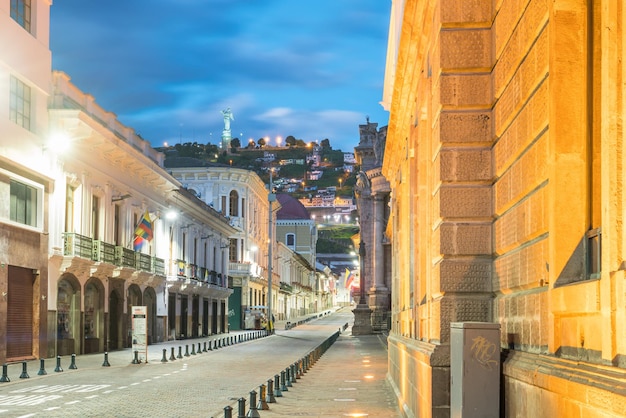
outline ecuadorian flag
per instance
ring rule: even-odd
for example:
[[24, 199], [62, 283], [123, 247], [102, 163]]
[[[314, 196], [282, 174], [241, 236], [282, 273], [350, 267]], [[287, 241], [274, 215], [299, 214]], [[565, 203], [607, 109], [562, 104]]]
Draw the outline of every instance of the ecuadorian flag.
[[134, 233], [135, 237], [134, 239], [133, 246], [135, 251], [140, 251], [143, 244], [144, 240], [151, 241], [153, 237], [153, 227], [151, 219], [148, 211], [147, 210], [140, 220], [136, 228]]
[[348, 268], [346, 268], [345, 273], [345, 287], [348, 289], [350, 289], [354, 280], [354, 276], [350, 271]]

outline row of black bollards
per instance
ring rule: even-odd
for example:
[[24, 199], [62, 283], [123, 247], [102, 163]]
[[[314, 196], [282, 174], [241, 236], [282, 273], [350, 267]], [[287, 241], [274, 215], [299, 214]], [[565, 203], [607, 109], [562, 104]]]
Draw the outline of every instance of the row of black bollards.
[[[175, 357], [175, 348], [171, 346], [171, 352], [169, 358], [167, 356], [167, 349], [163, 349], [161, 363], [167, 363], [168, 361], [172, 361], [219, 349], [220, 348], [255, 339], [268, 335], [263, 331], [255, 331], [255, 332], [215, 339], [216, 340], [201, 343], [197, 342], [197, 350], [195, 343], [191, 345], [191, 352], [189, 343], [185, 345], [185, 352], [183, 356], [182, 346], [178, 346], [178, 355]], [[141, 364], [141, 362], [138, 358], [138, 354], [135, 350], [131, 364]]]
[[[8, 364], [4, 363], [2, 367], [2, 376], [0, 376], [0, 382], [10, 382], [10, 378], [8, 376]], [[22, 371], [19, 377], [21, 379], [25, 379], [30, 378], [27, 368], [27, 361], [22, 361]], [[40, 361], [40, 367], [37, 375], [47, 375], [47, 371], [45, 369], [45, 359], [41, 358]], [[63, 368], [61, 366], [61, 356], [56, 356], [56, 366], [54, 370], [56, 372], [63, 372]], [[78, 368], [76, 364], [76, 355], [72, 353], [69, 369], [74, 370]]]
[[[238, 413], [237, 418], [249, 417], [260, 418], [259, 410], [270, 410], [269, 404], [276, 403], [276, 398], [283, 397], [283, 392], [288, 392], [290, 387], [292, 387], [315, 363], [337, 339], [341, 333], [340, 329], [310, 352], [275, 375], [273, 379], [271, 378], [267, 380], [267, 386], [263, 384], [259, 386], [259, 399], [257, 404], [256, 398], [257, 392], [254, 391], [250, 392], [250, 408], [248, 412], [245, 411], [245, 398], [238, 398]], [[233, 407], [227, 405], [224, 409], [224, 418], [233, 418], [232, 413]]]

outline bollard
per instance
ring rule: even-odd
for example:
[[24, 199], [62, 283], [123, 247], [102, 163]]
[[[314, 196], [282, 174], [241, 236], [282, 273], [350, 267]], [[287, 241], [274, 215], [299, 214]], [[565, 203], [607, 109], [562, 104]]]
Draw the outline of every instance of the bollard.
[[266, 386], [262, 383], [259, 388], [260, 388], [259, 396], [259, 400], [257, 404], [257, 410], [268, 410], [270, 409], [266, 401]]
[[208, 344], [208, 351], [212, 351], [213, 350], [211, 340], [209, 340], [207, 346]]
[[292, 363], [290, 366], [291, 374], [290, 372], [291, 383], [297, 383], [296, 378], [296, 367], [295, 363]]
[[103, 367], [110, 367], [110, 364], [108, 360], [108, 352], [104, 352], [104, 360], [102, 366]]
[[70, 369], [75, 370], [73, 369], [77, 369], [76, 362], [76, 354], [72, 354], [71, 357], [71, 362], [69, 368]]
[[132, 361], [131, 360], [131, 364], [140, 364], [140, 362], [138, 358], [138, 351], [136, 351], [138, 350], [134, 351], [134, 357]]
[[287, 387], [291, 387], [293, 386], [291, 380], [291, 366], [287, 366], [285, 370], [285, 374], [286, 382]]
[[0, 378], [0, 382], [10, 382], [10, 380], [8, 376], [8, 366], [5, 362], [2, 367], [2, 375]]
[[195, 346], [196, 345], [192, 343], [192, 350], [191, 355], [196, 355]]
[[233, 407], [228, 406], [224, 407], [224, 418], [232, 418], [232, 408]]
[[47, 373], [45, 369], [45, 361], [42, 357], [40, 360], [40, 368], [38, 372], [38, 375], [47, 375]]
[[171, 352], [169, 360], [171, 361], [175, 361], [176, 357], [175, 356], [175, 348], [173, 347], [171, 347]]
[[56, 368], [53, 370], [56, 372], [63, 372], [63, 370], [61, 366], [61, 356], [57, 356], [56, 363]]
[[283, 392], [288, 391], [288, 389], [286, 383], [286, 373], [284, 370], [280, 372], [281, 390]]
[[277, 373], [274, 377], [274, 396], [277, 397], [281, 397], [283, 396], [280, 388], [280, 377]]
[[268, 382], [267, 389], [266, 402], [269, 403], [276, 403], [276, 401], [273, 388], [273, 381], [272, 379], [268, 379], [267, 384]]
[[201, 344], [200, 342], [198, 343], [197, 354], [201, 354], [202, 353]]
[[207, 350], [207, 345], [206, 340], [203, 345], [203, 352], [205, 352], [206, 354]]
[[185, 352], [184, 356], [187, 357], [189, 357], [190, 356], [189, 351], [189, 346], [187, 343], [185, 346]]
[[256, 394], [257, 394], [253, 389], [250, 393], [250, 408], [246, 417], [251, 418], [260, 418], [260, 415], [257, 409], [256, 404]]
[[27, 372], [27, 363], [28, 362], [24, 361], [22, 363], [22, 372], [20, 376], [19, 377], [20, 379], [24, 379], [29, 378], [29, 376]]
[[177, 347], [179, 348], [177, 357], [178, 359], [182, 359], [183, 358], [182, 353], [182, 348], [181, 346]]
[[242, 397], [238, 399], [238, 413], [237, 418], [246, 418], [245, 407], [246, 400]]
[[168, 361], [166, 357], [167, 349], [162, 349], [163, 355], [161, 361], [163, 363], [169, 362]]
[[218, 350], [216, 349], [220, 348], [218, 346], [218, 340], [216, 339], [212, 342], [214, 342], [214, 349]]

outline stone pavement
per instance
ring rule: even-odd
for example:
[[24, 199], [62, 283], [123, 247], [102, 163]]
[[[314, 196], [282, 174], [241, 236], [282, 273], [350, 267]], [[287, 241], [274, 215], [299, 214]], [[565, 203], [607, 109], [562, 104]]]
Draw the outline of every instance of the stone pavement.
[[[179, 417], [225, 417], [224, 408], [232, 407], [232, 417], [237, 417], [241, 399], [245, 399], [248, 414], [254, 390], [260, 402], [260, 386], [311, 351], [338, 330], [342, 330], [335, 342], [299, 379], [268, 404], [270, 410], [258, 410], [260, 417], [344, 417], [349, 416], [402, 417], [395, 405], [394, 393], [386, 381], [387, 359], [385, 340], [382, 335], [352, 336], [350, 331], [353, 315], [347, 308], [331, 315], [322, 315], [288, 330], [284, 330], [284, 322], [276, 323], [276, 334], [239, 343], [169, 361], [172, 347], [183, 354], [199, 347], [227, 338], [237, 340], [248, 332], [233, 332], [202, 339], [175, 341], [149, 346], [148, 363], [133, 364], [130, 349], [107, 353], [111, 367], [103, 367], [104, 354], [76, 356], [77, 369], [69, 370], [70, 357], [62, 359], [63, 372], [55, 372], [55, 359], [46, 360], [47, 376], [38, 376], [39, 361], [28, 362], [29, 379], [19, 379], [22, 364], [10, 364], [8, 374], [12, 382], [0, 383], [0, 417]], [[164, 348], [169, 362], [162, 362]]]

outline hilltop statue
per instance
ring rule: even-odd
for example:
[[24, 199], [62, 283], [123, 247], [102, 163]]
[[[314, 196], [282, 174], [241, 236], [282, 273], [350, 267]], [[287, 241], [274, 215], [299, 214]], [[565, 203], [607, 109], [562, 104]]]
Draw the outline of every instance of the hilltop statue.
[[230, 121], [235, 119], [234, 118], [233, 114], [230, 108], [225, 109], [227, 110], [222, 110], [221, 112], [224, 118], [224, 131], [230, 131]]

